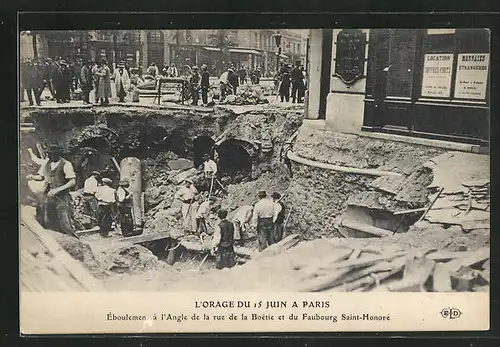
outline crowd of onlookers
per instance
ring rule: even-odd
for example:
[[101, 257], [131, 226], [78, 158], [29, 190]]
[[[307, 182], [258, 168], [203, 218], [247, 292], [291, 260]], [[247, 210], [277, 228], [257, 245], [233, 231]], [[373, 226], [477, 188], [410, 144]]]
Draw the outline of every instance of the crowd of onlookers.
[[[79, 58], [75, 59], [59, 57], [55, 59], [48, 58], [30, 59], [21, 63], [21, 78], [20, 82], [21, 102], [25, 101], [25, 93], [30, 105], [41, 105], [42, 100], [41, 96], [46, 87], [50, 91], [51, 99], [59, 103], [68, 103], [72, 99], [71, 92], [81, 92], [81, 98], [84, 104], [91, 104], [90, 94], [93, 90], [96, 104], [107, 105], [112, 95], [111, 84], [114, 80], [116, 95], [119, 102], [124, 102], [125, 96], [130, 95], [133, 101], [139, 101], [139, 93], [138, 88], [144, 81], [141, 76], [139, 69], [130, 67], [125, 61], [110, 67], [106, 60], [96, 61]], [[208, 97], [210, 86], [210, 78], [214, 73], [214, 68], [211, 74], [206, 64], [201, 65], [201, 70], [196, 66], [183, 65], [181, 72], [174, 64], [164, 64], [161, 70], [155, 63], [151, 63], [144, 73], [154, 80], [154, 87], [156, 91], [160, 85], [159, 81], [163, 78], [176, 78], [181, 77], [186, 79], [190, 97], [193, 105], [198, 105], [201, 92], [202, 105], [209, 106]], [[288, 102], [291, 98], [293, 103], [302, 103], [306, 89], [304, 68], [299, 61], [293, 68], [288, 64], [282, 64], [274, 76], [274, 91], [280, 98], [281, 102]], [[236, 95], [240, 86], [247, 84], [259, 85], [262, 75], [259, 68], [252, 70], [242, 66], [238, 69], [233, 65], [219, 75], [219, 100], [223, 100], [228, 95]]]

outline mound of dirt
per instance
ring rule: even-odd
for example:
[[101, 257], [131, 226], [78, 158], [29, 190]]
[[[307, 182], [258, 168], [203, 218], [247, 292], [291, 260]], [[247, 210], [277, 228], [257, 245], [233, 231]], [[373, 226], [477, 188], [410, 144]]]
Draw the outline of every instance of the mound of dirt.
[[166, 266], [165, 263], [161, 262], [151, 251], [144, 247], [139, 245], [135, 245], [131, 246], [126, 246], [116, 249], [108, 249], [99, 254], [99, 259], [103, 267], [108, 271], [115, 273], [132, 273], [130, 274], [145, 272], [143, 271], [157, 270]]
[[90, 270], [93, 275], [99, 278], [103, 278], [107, 276], [103, 269], [102, 265], [93, 252], [89, 245], [73, 237], [60, 233], [54, 232], [53, 236], [65, 251], [69, 253], [72, 257], [79, 261], [83, 263], [86, 268]]
[[446, 151], [444, 150], [435, 148], [390, 141], [369, 138], [350, 134], [338, 133], [332, 131], [315, 129], [305, 126], [300, 129], [294, 148], [294, 152], [298, 155], [305, 158], [331, 164], [357, 168], [375, 168], [380, 170], [397, 172], [409, 175], [430, 159]]

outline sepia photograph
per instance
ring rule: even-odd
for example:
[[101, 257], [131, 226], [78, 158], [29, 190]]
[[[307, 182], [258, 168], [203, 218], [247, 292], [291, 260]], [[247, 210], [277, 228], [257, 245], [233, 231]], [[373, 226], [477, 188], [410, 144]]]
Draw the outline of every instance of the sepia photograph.
[[[451, 325], [430, 330], [465, 328], [474, 320], [488, 330], [490, 278], [490, 30], [477, 28], [279, 29], [24, 30], [19, 33], [20, 257], [21, 326], [26, 322], [26, 332], [45, 333], [37, 328], [49, 324], [43, 317], [50, 311], [60, 322], [46, 332], [115, 332], [108, 324], [103, 330], [86, 331], [61, 313], [70, 301], [85, 313], [79, 317], [89, 325], [92, 310], [104, 321], [142, 321], [128, 332], [163, 331], [153, 320], [187, 321], [194, 330], [197, 311], [203, 321], [204, 310], [231, 309], [242, 320], [248, 311], [248, 321], [240, 330], [267, 329], [250, 321], [277, 329], [282, 319], [315, 331], [313, 323], [321, 321], [323, 332], [339, 321], [375, 321], [379, 324], [397, 324], [395, 316], [403, 302], [394, 300], [384, 309], [377, 296], [395, 298], [406, 293], [442, 304], [434, 309], [436, 318]], [[352, 312], [329, 300], [348, 294], [375, 305], [372, 312], [350, 302]], [[165, 296], [179, 311], [185, 297], [190, 314], [153, 305], [156, 294]], [[93, 306], [77, 299], [81, 293], [100, 293], [111, 301], [95, 299]], [[132, 311], [129, 301], [149, 301], [143, 307], [158, 307], [158, 312]], [[206, 319], [199, 331], [220, 331], [216, 319]], [[214, 299], [209, 294], [231, 293], [235, 299]], [[469, 307], [453, 305], [454, 300], [467, 297]], [[183, 331], [183, 325], [170, 325], [168, 331]], [[38, 295], [51, 294], [52, 306]]]

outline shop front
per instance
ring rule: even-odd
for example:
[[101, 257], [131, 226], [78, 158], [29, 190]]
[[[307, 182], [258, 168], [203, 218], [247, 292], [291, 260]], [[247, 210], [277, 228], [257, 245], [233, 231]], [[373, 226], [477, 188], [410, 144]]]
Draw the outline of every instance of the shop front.
[[363, 130], [391, 132], [423, 137], [432, 137], [460, 142], [488, 142], [489, 138], [489, 31], [480, 29], [447, 29], [443, 30], [429, 29], [379, 29], [370, 31], [370, 39]]
[[489, 141], [489, 119], [490, 103], [489, 98], [490, 40], [489, 31], [485, 29], [336, 29], [334, 30], [311, 30], [308, 73], [310, 84], [307, 111], [307, 119], [325, 119], [326, 126], [333, 130], [347, 133], [378, 132], [475, 144], [487, 145]]

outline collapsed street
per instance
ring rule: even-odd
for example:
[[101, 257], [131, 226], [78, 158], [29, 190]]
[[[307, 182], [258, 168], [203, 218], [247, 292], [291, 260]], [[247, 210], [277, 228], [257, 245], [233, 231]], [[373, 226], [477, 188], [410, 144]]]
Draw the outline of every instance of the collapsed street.
[[[487, 290], [489, 284], [489, 156], [337, 133], [317, 128], [303, 121], [303, 108], [298, 105], [219, 105], [212, 110], [179, 106], [173, 107], [139, 106], [126, 104], [97, 108], [60, 105], [21, 109], [21, 248], [29, 251], [23, 252], [21, 261], [43, 277], [57, 252], [39, 238], [40, 232], [51, 238], [106, 290], [216, 291], [220, 288], [237, 291], [363, 291], [378, 290], [401, 291], [462, 291]], [[73, 163], [77, 178], [76, 186], [70, 194], [78, 239], [53, 231], [42, 229], [37, 225], [27, 176], [38, 170], [27, 150], [35, 151], [55, 142], [62, 148], [62, 156]], [[261, 251], [255, 230], [249, 228], [244, 245], [235, 246], [237, 265], [231, 269], [217, 270], [210, 249], [218, 210], [225, 209], [230, 221], [240, 207], [256, 203], [258, 191], [279, 192], [285, 205], [285, 230], [282, 240]], [[84, 182], [96, 170], [107, 174], [114, 190], [124, 174], [137, 178], [137, 215], [142, 215], [142, 225], [132, 236], [123, 237], [118, 223], [114, 222], [109, 237], [101, 237], [95, 219], [87, 208], [83, 193]], [[203, 237], [184, 229], [181, 203], [173, 197], [188, 179], [205, 198], [214, 197], [207, 220], [207, 232]], [[217, 148], [218, 182], [208, 185], [203, 172], [204, 154], [212, 147]], [[36, 291], [43, 287], [64, 290], [67, 286], [43, 280], [34, 288], [28, 278], [22, 285]], [[70, 281], [67, 268], [58, 272], [58, 282]]]

